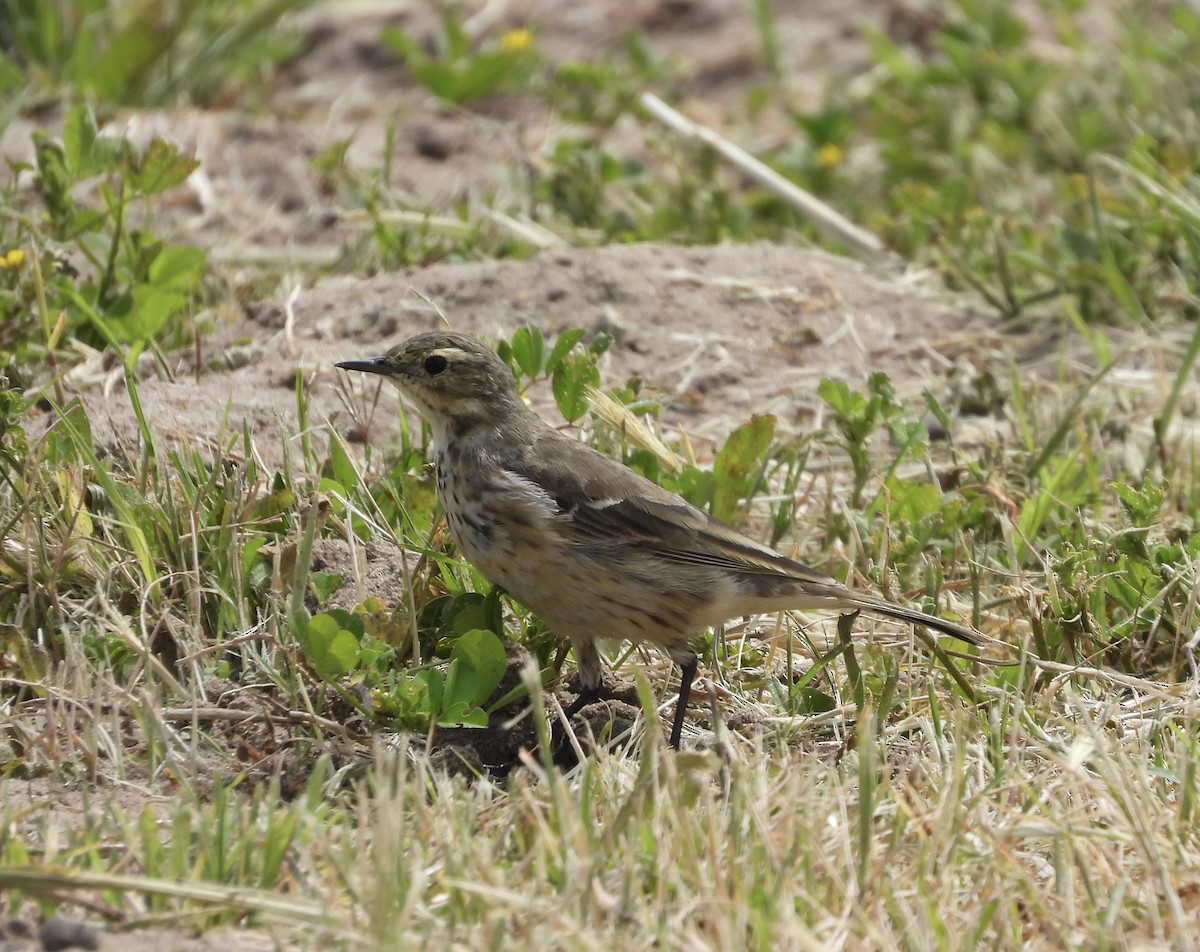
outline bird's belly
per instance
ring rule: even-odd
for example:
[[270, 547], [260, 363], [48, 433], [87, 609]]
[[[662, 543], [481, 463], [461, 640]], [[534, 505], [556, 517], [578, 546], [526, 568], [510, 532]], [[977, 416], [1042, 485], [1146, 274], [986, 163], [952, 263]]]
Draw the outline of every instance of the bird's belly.
[[586, 600], [587, 583], [580, 560], [568, 557], [561, 550], [561, 544], [546, 527], [519, 521], [515, 524], [492, 513], [486, 515], [468, 508], [446, 518], [451, 534], [460, 552], [491, 583], [499, 586], [520, 603], [556, 628], [568, 613], [570, 605]]
[[[451, 535], [461, 554], [493, 584], [499, 585], [532, 610], [537, 611], [537, 607], [521, 596], [536, 592], [533, 581], [543, 563], [556, 558], [557, 543], [550, 526], [551, 507], [543, 500], [534, 496], [524, 497], [520, 493], [481, 489], [455, 474], [462, 466], [461, 462], [455, 467], [446, 466], [439, 458], [437, 491]], [[481, 480], [484, 485], [496, 486], [496, 481]]]
[[703, 586], [695, 586], [695, 578], [676, 578], [659, 567], [630, 565], [621, 552], [580, 548], [559, 542], [548, 530], [532, 533], [496, 522], [483, 526], [466, 518], [450, 529], [461, 552], [491, 583], [496, 584], [560, 635], [588, 640], [598, 638], [652, 643], [671, 650], [687, 651], [688, 638], [710, 624], [714, 602], [723, 599], [722, 579], [707, 580]]
[[492, 584], [498, 585], [562, 636], [586, 640], [597, 638], [654, 643], [670, 650], [686, 651], [689, 636], [727, 616], [720, 617], [720, 605], [733, 597], [728, 576], [693, 566], [673, 567], [616, 540], [588, 544], [569, 541], [560, 530], [558, 506], [534, 486], [502, 477], [492, 479], [492, 494], [474, 487], [489, 480], [462, 478], [468, 467], [446, 466], [438, 459], [438, 492], [451, 534], [462, 555]]

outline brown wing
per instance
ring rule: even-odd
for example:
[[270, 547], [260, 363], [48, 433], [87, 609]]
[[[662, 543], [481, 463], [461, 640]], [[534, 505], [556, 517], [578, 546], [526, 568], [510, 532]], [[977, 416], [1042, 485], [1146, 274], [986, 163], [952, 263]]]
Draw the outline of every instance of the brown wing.
[[545, 489], [556, 502], [564, 518], [563, 530], [580, 542], [638, 545], [656, 556], [676, 562], [710, 566], [742, 573], [785, 577], [815, 583], [838, 584], [828, 576], [792, 560], [742, 534], [610, 458], [551, 430], [537, 439], [511, 469]]
[[765, 599], [782, 595], [789, 590], [774, 583], [803, 582], [811, 601], [828, 603], [821, 606], [863, 609], [934, 628], [974, 645], [984, 645], [982, 635], [967, 627], [863, 593], [854, 592], [824, 574], [792, 560], [747, 537], [606, 456], [548, 428], [529, 439], [524, 453], [514, 454], [517, 462], [505, 461], [511, 471], [542, 488], [556, 503], [564, 532], [581, 543], [637, 546], [658, 558], [679, 563], [707, 566], [742, 574]]

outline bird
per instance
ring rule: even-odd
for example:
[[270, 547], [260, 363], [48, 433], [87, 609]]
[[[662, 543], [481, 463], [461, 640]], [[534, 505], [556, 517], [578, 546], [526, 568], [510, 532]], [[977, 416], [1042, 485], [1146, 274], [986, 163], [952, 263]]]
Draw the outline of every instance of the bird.
[[698, 662], [692, 636], [734, 618], [783, 610], [832, 610], [844, 614], [865, 611], [933, 629], [980, 648], [985, 637], [972, 628], [851, 588], [752, 539], [615, 460], [551, 426], [524, 402], [510, 369], [493, 350], [475, 338], [445, 329], [413, 335], [378, 357], [337, 362], [339, 369], [378, 375], [393, 383], [428, 424], [437, 495], [451, 536], [460, 552], [481, 574], [571, 642], [581, 688], [572, 712], [598, 696], [604, 675], [598, 640], [649, 643], [665, 651], [682, 671], [669, 745], [679, 750], [687, 705]]

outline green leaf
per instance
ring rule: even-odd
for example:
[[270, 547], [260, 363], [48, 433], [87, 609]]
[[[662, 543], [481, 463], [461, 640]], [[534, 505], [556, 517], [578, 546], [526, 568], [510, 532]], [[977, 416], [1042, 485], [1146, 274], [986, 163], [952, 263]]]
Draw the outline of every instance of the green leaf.
[[513, 357], [518, 367], [525, 376], [532, 379], [541, 373], [544, 342], [540, 329], [536, 327], [521, 327], [513, 335], [511, 344]]
[[848, 417], [857, 415], [863, 412], [867, 405], [866, 399], [860, 394], [851, 390], [847, 383], [829, 378], [823, 378], [818, 387], [818, 396], [839, 415]]
[[427, 693], [428, 705], [428, 711], [431, 721], [433, 713], [442, 710], [445, 683], [442, 673], [433, 667], [418, 672], [415, 676], [415, 681], [425, 685]]
[[474, 683], [473, 672], [456, 658], [452, 658], [446, 668], [442, 702], [441, 715], [451, 710], [457, 705], [470, 706], [470, 700], [474, 692]]
[[315, 671], [324, 678], [332, 680], [341, 677], [355, 668], [359, 661], [362, 632], [361, 622], [348, 612], [334, 610], [313, 616], [297, 634], [306, 658]]
[[[462, 592], [456, 595], [445, 595], [434, 598], [427, 602], [419, 614], [418, 627], [423, 630], [436, 632], [440, 638], [448, 634], [457, 636], [475, 627], [487, 627], [491, 616], [480, 610], [476, 614], [473, 607], [482, 604], [486, 598], [483, 594], [475, 592]], [[471, 619], [474, 624], [463, 624], [458, 621], [460, 616]]]
[[192, 291], [203, 279], [206, 266], [206, 256], [204, 251], [192, 246], [178, 245], [163, 248], [154, 259], [148, 270], [148, 282], [156, 287]]
[[587, 412], [589, 405], [587, 390], [599, 386], [600, 378], [599, 369], [590, 357], [585, 355], [567, 355], [553, 372], [552, 387], [557, 407], [567, 422], [575, 422]]
[[444, 710], [438, 718], [437, 724], [442, 727], [456, 727], [463, 726], [467, 727], [484, 728], [488, 726], [488, 715], [482, 708], [469, 706], [466, 702], [456, 701]]
[[444, 54], [448, 60], [460, 60], [470, 55], [470, 40], [454, 9], [448, 7], [443, 11], [442, 24], [444, 43]]
[[161, 331], [170, 318], [181, 312], [187, 305], [188, 299], [183, 293], [142, 283], [134, 288], [132, 294], [132, 304], [126, 313], [111, 321], [110, 325], [118, 337], [126, 342], [144, 343], [150, 340]]
[[1125, 483], [1115, 482], [1112, 487], [1120, 503], [1133, 525], [1140, 528], [1151, 527], [1159, 522], [1159, 514], [1166, 496], [1159, 487], [1146, 483], [1139, 489]]
[[922, 395], [927, 407], [931, 414], [934, 416], [944, 433], [949, 434], [953, 433], [953, 427], [948, 413], [930, 390], [924, 389]]
[[309, 584], [317, 600], [318, 605], [325, 605], [333, 593], [343, 586], [344, 580], [341, 574], [315, 571], [309, 574]]
[[584, 330], [580, 328], [564, 330], [556, 340], [545, 365], [546, 372], [553, 373], [566, 356], [583, 337]]
[[699, 508], [707, 508], [712, 502], [716, 484], [714, 474], [710, 471], [687, 464], [677, 479], [675, 490], [689, 502]]
[[144, 195], [158, 194], [184, 182], [187, 178], [201, 163], [193, 157], [183, 154], [176, 146], [161, 139], [155, 139], [149, 145], [140, 159], [135, 161], [131, 184]]
[[132, 18], [128, 25], [114, 37], [87, 75], [89, 84], [102, 99], [120, 101], [138, 88], [153, 65], [161, 59], [177, 38], [185, 20], [181, 18], [177, 26], [168, 29], [164, 23], [156, 23], [144, 17]]
[[334, 479], [343, 489], [342, 496], [347, 496], [349, 491], [355, 490], [358, 485], [358, 474], [343, 439], [335, 433], [330, 443], [329, 456], [329, 467]]
[[94, 451], [86, 414], [76, 400], [67, 410], [59, 409], [55, 426], [64, 428], [75, 447], [75, 451], [89, 465], [93, 479], [101, 487], [117, 514], [117, 522], [121, 527], [142, 573], [142, 581], [150, 588], [156, 601], [161, 593], [156, 581], [158, 577], [147, 538], [141, 526], [148, 523], [144, 513], [137, 510], [138, 493], [134, 487], [117, 481], [99, 460]]
[[91, 173], [91, 159], [98, 132], [94, 115], [89, 107], [81, 105], [71, 109], [63, 125], [63, 151], [66, 168], [79, 177], [88, 177]]
[[452, 658], [460, 661], [477, 675], [477, 693], [473, 699], [478, 703], [482, 703], [493, 693], [506, 673], [508, 666], [508, 659], [503, 640], [493, 632], [482, 629], [477, 629], [467, 633], [457, 641], [452, 652]]
[[242, 544], [241, 553], [241, 568], [244, 576], [250, 576], [260, 558], [259, 551], [268, 541], [265, 536], [251, 536]]
[[892, 423], [889, 427], [889, 435], [891, 440], [900, 450], [898, 455], [902, 456], [928, 441], [928, 433], [923, 423], [919, 421], [904, 421]]
[[938, 486], [925, 482], [915, 482], [891, 476], [885, 482], [889, 497], [890, 513], [893, 521], [915, 523], [942, 510], [944, 504], [943, 495]]
[[46, 457], [50, 462], [68, 465], [77, 459], [77, 446], [86, 445], [90, 448], [94, 443], [88, 415], [78, 397], [71, 399], [70, 403], [59, 411], [59, 419], [49, 429], [43, 439]]
[[495, 633], [482, 629], [472, 629], [458, 638], [451, 652], [451, 661], [447, 676], [447, 704], [460, 700], [468, 702], [472, 706], [478, 706], [488, 699], [502, 679], [507, 668], [507, 656], [502, 642]]
[[726, 521], [732, 521], [739, 515], [741, 500], [749, 491], [749, 476], [759, 468], [761, 459], [770, 445], [774, 432], [776, 417], [768, 415], [754, 415], [751, 420], [733, 432], [714, 459], [713, 471], [715, 480], [711, 511], [716, 518]]
[[[248, 509], [246, 515], [247, 521], [257, 522], [275, 519], [292, 508], [295, 504], [295, 494], [293, 489], [285, 485], [274, 486], [271, 492], [257, 499]], [[277, 531], [282, 531], [283, 527], [282, 523], [275, 522], [274, 527]]]
[[380, 35], [380, 40], [391, 48], [411, 69], [413, 64], [428, 61], [418, 43], [397, 27], [390, 26], [383, 29]]
[[498, 600], [490, 595], [477, 597], [465, 602], [455, 600], [459, 607], [451, 620], [450, 631], [457, 639], [475, 629], [482, 629], [497, 633], [502, 623], [500, 617]]

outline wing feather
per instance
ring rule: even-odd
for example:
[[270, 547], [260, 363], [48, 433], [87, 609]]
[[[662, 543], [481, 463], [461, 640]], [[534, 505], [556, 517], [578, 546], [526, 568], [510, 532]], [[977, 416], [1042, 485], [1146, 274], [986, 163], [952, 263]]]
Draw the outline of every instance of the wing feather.
[[558, 510], [551, 515], [568, 538], [581, 545], [639, 547], [655, 559], [711, 567], [719, 571], [741, 574], [754, 593], [747, 598], [746, 614], [772, 599], [789, 599], [797, 606], [863, 609], [936, 629], [973, 645], [984, 645], [984, 639], [973, 629], [866, 594], [854, 592], [822, 573], [794, 561], [753, 540], [637, 474], [620, 463], [551, 429], [531, 436], [520, 452], [507, 454], [503, 464], [514, 476], [540, 487]]
[[521, 477], [540, 485], [557, 502], [564, 532], [579, 543], [636, 545], [658, 558], [742, 573], [790, 578], [815, 583], [838, 583], [824, 574], [792, 560], [755, 541], [639, 475], [618, 462], [554, 431], [541, 437], [508, 466]]

